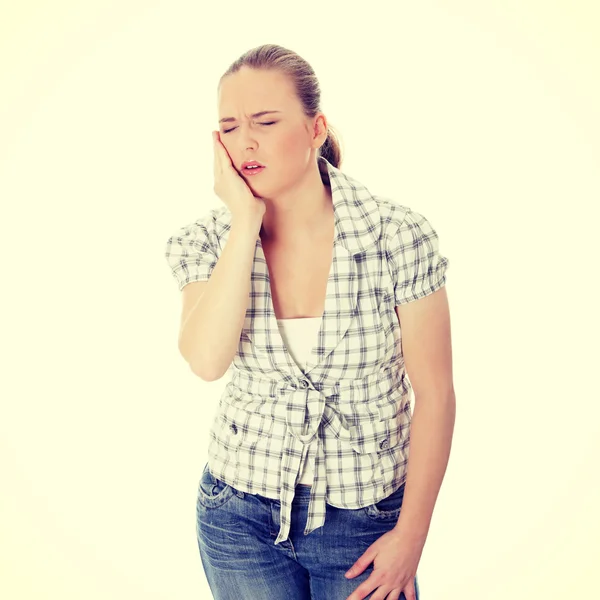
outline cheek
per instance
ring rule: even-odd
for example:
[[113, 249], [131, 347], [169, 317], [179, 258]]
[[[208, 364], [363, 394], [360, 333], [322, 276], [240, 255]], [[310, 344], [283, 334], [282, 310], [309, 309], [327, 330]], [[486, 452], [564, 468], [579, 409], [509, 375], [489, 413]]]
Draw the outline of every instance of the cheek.
[[303, 141], [301, 137], [297, 134], [293, 132], [289, 132], [282, 136], [278, 145], [279, 149], [283, 156], [287, 156], [298, 153], [301, 153], [303, 146]]

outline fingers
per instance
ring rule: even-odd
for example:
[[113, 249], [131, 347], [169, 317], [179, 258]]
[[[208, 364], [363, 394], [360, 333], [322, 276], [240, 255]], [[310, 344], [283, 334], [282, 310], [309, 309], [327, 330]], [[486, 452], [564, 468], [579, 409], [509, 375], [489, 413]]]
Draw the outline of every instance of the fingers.
[[223, 170], [222, 165], [222, 160], [221, 149], [219, 148], [218, 133], [217, 131], [212, 131], [213, 144], [214, 160], [214, 177], [216, 181], [221, 174]]
[[235, 170], [233, 163], [225, 147], [220, 140], [220, 136], [218, 131], [213, 131], [214, 144], [215, 148], [215, 175], [221, 174], [230, 167]]

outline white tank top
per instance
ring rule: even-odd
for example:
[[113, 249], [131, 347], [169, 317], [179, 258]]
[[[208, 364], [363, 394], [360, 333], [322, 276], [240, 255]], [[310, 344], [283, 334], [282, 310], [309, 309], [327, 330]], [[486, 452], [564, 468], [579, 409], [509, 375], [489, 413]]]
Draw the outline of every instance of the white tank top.
[[[320, 316], [313, 318], [277, 319], [280, 332], [290, 354], [299, 367], [304, 370], [311, 351], [315, 343], [322, 319]], [[304, 462], [300, 469], [300, 475], [296, 484], [312, 485], [313, 481], [313, 470]]]

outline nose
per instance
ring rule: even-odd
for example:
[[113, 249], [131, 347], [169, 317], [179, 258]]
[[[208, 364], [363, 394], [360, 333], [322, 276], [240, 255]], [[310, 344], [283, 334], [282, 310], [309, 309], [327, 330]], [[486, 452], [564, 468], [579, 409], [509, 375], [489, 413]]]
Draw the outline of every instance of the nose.
[[240, 145], [244, 151], [251, 149], [256, 147], [256, 141], [254, 136], [249, 127], [240, 127], [240, 134], [239, 139]]

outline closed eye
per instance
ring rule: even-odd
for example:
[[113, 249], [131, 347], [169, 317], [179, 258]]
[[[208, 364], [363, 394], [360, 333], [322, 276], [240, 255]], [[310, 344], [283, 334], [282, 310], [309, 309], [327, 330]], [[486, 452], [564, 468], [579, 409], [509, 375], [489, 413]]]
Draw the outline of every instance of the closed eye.
[[[277, 123], [275, 122], [266, 122], [264, 123], [260, 123], [258, 124], [267, 126]], [[228, 133], [234, 129], [236, 128], [234, 127], [226, 130], [223, 130], [223, 133]]]

